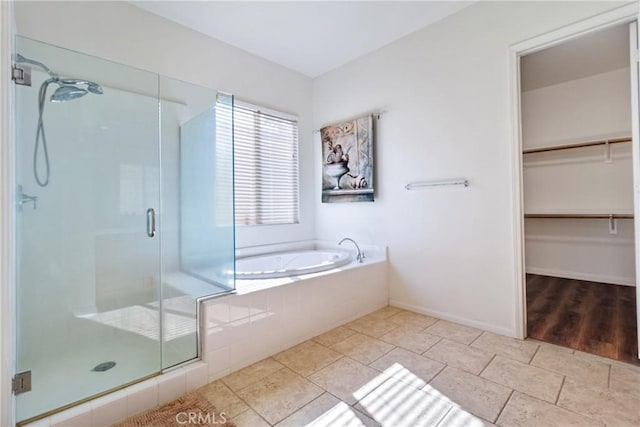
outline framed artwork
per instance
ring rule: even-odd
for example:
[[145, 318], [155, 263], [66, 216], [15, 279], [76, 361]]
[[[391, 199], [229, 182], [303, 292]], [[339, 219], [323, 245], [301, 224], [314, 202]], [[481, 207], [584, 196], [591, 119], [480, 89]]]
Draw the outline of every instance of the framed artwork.
[[322, 202], [374, 202], [373, 169], [374, 164], [373, 151], [373, 115], [367, 115], [356, 119], [325, 127], [320, 130], [322, 145], [322, 169], [323, 173], [322, 186]]

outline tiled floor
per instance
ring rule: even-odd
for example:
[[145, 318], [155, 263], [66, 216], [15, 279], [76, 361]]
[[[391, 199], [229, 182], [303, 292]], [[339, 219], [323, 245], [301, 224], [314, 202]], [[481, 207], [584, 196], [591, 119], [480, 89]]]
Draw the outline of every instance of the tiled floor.
[[520, 341], [391, 307], [387, 307], [243, 369], [206, 386], [199, 390], [221, 411], [225, 411], [239, 427], [284, 426], [483, 426], [625, 426], [640, 425], [640, 368], [615, 361], [535, 341]]

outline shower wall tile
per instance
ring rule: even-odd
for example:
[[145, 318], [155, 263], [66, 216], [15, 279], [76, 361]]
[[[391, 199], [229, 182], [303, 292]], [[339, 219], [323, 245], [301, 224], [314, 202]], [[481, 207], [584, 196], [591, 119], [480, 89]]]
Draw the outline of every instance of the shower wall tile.
[[208, 364], [201, 362], [197, 362], [185, 367], [186, 373], [186, 389], [187, 393], [188, 393], [207, 384], [208, 382]]
[[283, 286], [278, 288], [273, 288], [267, 292], [268, 300], [268, 307], [270, 315], [275, 315], [282, 316], [284, 313], [284, 294], [285, 290]]
[[[91, 424], [91, 403], [86, 403], [57, 414], [50, 416], [50, 425], [53, 427], [80, 426], [84, 425], [89, 427]], [[32, 427], [30, 423], [29, 427]]]
[[229, 349], [230, 361], [230, 369], [233, 371], [249, 365], [254, 362], [250, 353], [250, 340], [244, 339], [245, 340], [236, 341], [231, 344]]
[[217, 325], [208, 329], [203, 332], [204, 337], [202, 345], [203, 354], [206, 354], [218, 349], [229, 346], [231, 341], [232, 329], [228, 323], [223, 325]]
[[252, 341], [253, 351], [258, 355], [265, 357], [272, 355], [274, 350], [278, 348], [279, 344], [278, 339], [281, 329], [281, 324], [272, 316], [266, 316], [258, 321], [252, 322], [254, 328], [252, 332], [252, 336], [246, 337]]
[[178, 369], [176, 371], [164, 374], [158, 377], [158, 390], [159, 404], [161, 405], [178, 398], [186, 393], [186, 374], [183, 369]]
[[121, 390], [103, 397], [100, 401], [93, 401], [91, 409], [91, 427], [108, 427], [119, 421], [124, 420], [127, 416], [127, 394], [125, 390]]
[[265, 318], [268, 312], [268, 291], [259, 291], [251, 294], [250, 317], [252, 322]]
[[[47, 417], [34, 422], [29, 424], [29, 427], [50, 427], [52, 426], [50, 417]], [[59, 426], [60, 425], [56, 424], [55, 427]]]
[[246, 295], [235, 295], [231, 297], [223, 299], [229, 304], [230, 316], [230, 322], [234, 323], [235, 322], [248, 320], [250, 315], [250, 309], [251, 303], [250, 298], [250, 294]]
[[156, 377], [149, 380], [126, 388], [127, 396], [127, 417], [132, 416], [154, 407], [158, 405], [158, 382]]
[[224, 347], [204, 354], [204, 361], [208, 366], [208, 370], [209, 382], [213, 378], [219, 378], [219, 373], [229, 371], [230, 367], [230, 347]]
[[209, 303], [203, 305], [207, 327], [216, 326], [216, 325], [225, 324], [229, 323], [230, 319], [230, 306], [228, 302], [219, 300], [214, 300]]

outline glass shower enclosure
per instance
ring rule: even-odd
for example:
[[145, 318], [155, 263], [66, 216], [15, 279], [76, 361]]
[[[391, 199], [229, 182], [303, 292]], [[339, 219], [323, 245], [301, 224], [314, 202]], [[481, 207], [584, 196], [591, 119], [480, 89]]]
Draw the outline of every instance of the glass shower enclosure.
[[16, 419], [23, 423], [141, 380], [198, 357], [198, 298], [234, 290], [233, 162], [232, 97], [216, 91], [18, 36], [15, 41], [16, 65], [30, 72], [30, 85], [16, 85], [16, 239], [17, 243], [16, 326], [16, 374], [30, 376], [31, 389], [16, 395]]

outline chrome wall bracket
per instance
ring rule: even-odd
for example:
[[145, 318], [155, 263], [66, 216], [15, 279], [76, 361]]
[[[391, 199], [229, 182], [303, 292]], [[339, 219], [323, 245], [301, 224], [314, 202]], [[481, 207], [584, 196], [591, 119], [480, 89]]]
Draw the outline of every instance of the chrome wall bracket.
[[38, 196], [31, 196], [23, 193], [22, 190], [22, 186], [18, 184], [17, 199], [18, 210], [22, 212], [23, 206], [27, 203], [33, 203], [33, 209], [36, 210], [37, 208], [37, 202]]
[[14, 64], [12, 68], [12, 79], [15, 83], [20, 85], [31, 86], [31, 70], [29, 66], [23, 65], [16, 65]]
[[31, 371], [26, 371], [21, 373], [16, 374], [12, 379], [12, 391], [14, 395], [17, 395], [26, 392], [31, 391]]

